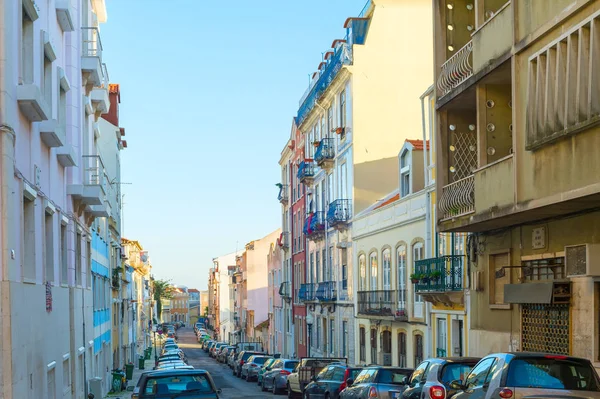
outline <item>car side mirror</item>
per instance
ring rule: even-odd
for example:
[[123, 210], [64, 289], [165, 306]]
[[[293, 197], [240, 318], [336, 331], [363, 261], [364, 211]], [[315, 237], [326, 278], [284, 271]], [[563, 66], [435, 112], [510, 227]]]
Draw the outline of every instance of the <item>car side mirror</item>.
[[348, 378], [346, 381], [346, 385], [349, 387], [350, 386], [354, 383], [354, 380], [352, 378]]
[[450, 383], [450, 388], [456, 390], [464, 390], [464, 386], [462, 381], [460, 380], [455, 380]]
[[219, 394], [223, 393], [222, 392], [222, 389], [220, 388], [218, 389], [217, 389], [216, 393]]
[[312, 376], [311, 379], [311, 381], [316, 382], [317, 381], [317, 377], [316, 376]]

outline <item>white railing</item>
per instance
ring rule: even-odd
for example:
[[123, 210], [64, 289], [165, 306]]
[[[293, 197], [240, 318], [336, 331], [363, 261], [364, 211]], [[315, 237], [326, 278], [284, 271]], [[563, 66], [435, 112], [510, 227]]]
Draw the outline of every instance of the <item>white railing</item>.
[[88, 57], [97, 57], [102, 58], [102, 45], [100, 37], [99, 30], [97, 27], [82, 27], [82, 55]]
[[439, 91], [439, 97], [443, 96], [447, 94], [467, 79], [473, 74], [472, 57], [472, 41], [469, 41], [466, 45], [459, 50], [442, 65], [440, 74], [438, 78], [437, 87]]
[[103, 88], [108, 90], [109, 86], [109, 77], [106, 64], [104, 63], [102, 63], [102, 74], [100, 88]]
[[442, 219], [446, 219], [463, 215], [474, 212], [475, 208], [474, 199], [474, 174], [443, 187], [439, 202], [439, 207]]
[[105, 167], [102, 160], [99, 155], [84, 155], [82, 156], [84, 163], [84, 185], [101, 185], [106, 193]]

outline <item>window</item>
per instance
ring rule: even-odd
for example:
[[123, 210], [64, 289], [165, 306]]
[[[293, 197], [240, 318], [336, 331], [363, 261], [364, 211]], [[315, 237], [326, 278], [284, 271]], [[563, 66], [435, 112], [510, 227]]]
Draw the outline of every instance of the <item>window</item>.
[[347, 345], [348, 341], [348, 330], [347, 321], [343, 321], [342, 324], [342, 332], [343, 330], [342, 337], [342, 357], [347, 357], [348, 351]]
[[[599, 388], [593, 370], [587, 361], [583, 361], [576, 359], [559, 359], [539, 357], [528, 357], [526, 358], [515, 358], [509, 364], [507, 383], [516, 388], [533, 386], [540, 390], [549, 389], [583, 391], [598, 391]], [[487, 381], [497, 366], [497, 362], [488, 374]]]
[[22, 9], [22, 21], [21, 54], [21, 77], [24, 84], [28, 84], [33, 83], [34, 77], [33, 69], [34, 59], [34, 37], [33, 29], [34, 25], [32, 19], [29, 15], [24, 7]]
[[317, 249], [316, 254], [316, 265], [315, 276], [314, 274], [315, 279], [314, 283], [318, 283], [320, 280], [320, 253]]
[[70, 364], [69, 359], [63, 361], [63, 391], [66, 391], [70, 390], [71, 385], [70, 370]]
[[320, 140], [329, 136], [327, 131], [326, 120], [326, 119], [323, 115], [320, 120], [320, 124], [321, 124], [320, 128], [320, 132], [319, 139]]
[[370, 290], [372, 291], [377, 290], [378, 270], [377, 258], [377, 254], [375, 252], [370, 254], [370, 277], [371, 275], [370, 284]]
[[342, 287], [343, 291], [348, 289], [347, 285], [348, 281], [347, 257], [347, 249], [342, 247], [341, 251], [341, 255], [342, 269], [341, 268], [342, 274]]
[[345, 162], [340, 165], [339, 170], [339, 189], [340, 199], [348, 199], [347, 190], [348, 192], [347, 185], [348, 187], [347, 176], [347, 163]]
[[406, 309], [406, 286], [407, 282], [406, 269], [406, 246], [402, 245], [397, 248], [397, 256], [398, 278], [398, 295], [399, 309]]
[[46, 211], [45, 214], [45, 256], [45, 278], [47, 282], [54, 282], [54, 219], [53, 214]]
[[444, 357], [448, 356], [447, 353], [447, 320], [445, 319], [438, 318], [436, 326], [437, 334], [436, 338], [437, 344], [436, 357]]
[[[340, 115], [339, 114], [340, 121], [340, 127], [345, 128], [346, 126], [346, 92], [344, 89], [340, 94], [339, 100], [340, 102], [339, 107], [341, 108], [339, 109]], [[341, 135], [339, 139], [344, 139], [345, 135]]]
[[464, 255], [465, 253], [465, 234], [457, 233], [452, 233], [454, 236], [454, 254], [457, 255]]
[[403, 368], [407, 367], [406, 350], [407, 352], [406, 339], [406, 333], [402, 332], [398, 332], [398, 367], [402, 367]]
[[510, 283], [511, 269], [505, 269], [502, 267], [510, 265], [510, 258], [509, 253], [502, 253], [498, 254], [489, 255], [489, 266], [490, 270], [489, 277], [490, 281], [489, 300], [490, 305], [494, 305], [511, 306], [504, 303], [504, 285]]
[[82, 253], [81, 243], [82, 237], [81, 233], [78, 232], [76, 235], [75, 250], [75, 285], [81, 285], [82, 281]]
[[47, 372], [47, 388], [48, 398], [51, 399], [56, 399], [56, 383], [55, 368], [53, 368]]
[[366, 265], [366, 256], [363, 254], [359, 256], [359, 282], [358, 280], [359, 285], [358, 290], [361, 291], [367, 291], [367, 286]]
[[406, 149], [401, 156], [400, 163], [401, 168], [400, 169], [400, 183], [401, 197], [404, 197], [410, 194], [412, 190], [411, 189], [410, 167], [411, 161], [411, 153]]
[[[526, 281], [530, 281], [557, 280], [565, 277], [565, 272], [564, 257], [556, 257], [558, 258], [553, 258], [537, 260], [523, 261], [522, 264], [522, 273]], [[507, 270], [506, 274], [509, 274]]]
[[330, 347], [329, 349], [331, 353], [335, 353], [335, 320], [331, 319], [329, 323], [329, 333]]
[[309, 278], [309, 282], [312, 283], [315, 281], [315, 277], [314, 260], [314, 253], [310, 253], [310, 269]]
[[[424, 247], [422, 242], [418, 242], [413, 245], [413, 264], [412, 270], [415, 270], [416, 261], [423, 259], [424, 255]], [[422, 317], [422, 312], [423, 300], [421, 296], [417, 294], [415, 289], [414, 293], [415, 317]]]
[[90, 240], [86, 240], [86, 287], [89, 288], [91, 287], [91, 273], [92, 275], [91, 268], [91, 242]]
[[35, 238], [36, 234], [35, 227], [35, 202], [25, 197], [23, 199], [23, 241], [24, 245], [22, 254], [23, 264], [22, 266], [23, 270], [23, 278], [31, 280], [35, 280], [36, 276], [35, 252]]
[[334, 184], [333, 173], [329, 173], [327, 176], [327, 204], [329, 204], [334, 201], [334, 191], [335, 187]]
[[467, 389], [471, 389], [483, 386], [484, 383], [489, 372], [496, 360], [496, 359], [492, 357], [481, 360], [469, 374], [466, 380], [465, 384]]
[[315, 321], [316, 321], [316, 340], [314, 341], [316, 344], [315, 346], [316, 348], [320, 348], [320, 342], [322, 342], [321, 337], [321, 318], [319, 317], [317, 317]]
[[416, 365], [422, 362], [424, 354], [423, 353], [423, 336], [419, 334], [414, 335], [415, 351], [414, 350], [415, 355], [414, 364]]
[[438, 236], [438, 256], [442, 256], [446, 255], [447, 248], [447, 234], [445, 233], [439, 233]]
[[322, 273], [322, 280], [320, 281], [327, 281], [328, 269], [332, 266], [326, 263], [326, 250], [324, 247], [322, 250], [322, 260], [323, 264]]
[[49, 107], [50, 111], [52, 109], [53, 99], [53, 83], [53, 71], [52, 67], [54, 62], [44, 50], [43, 65], [42, 90], [46, 103]]
[[330, 246], [329, 248], [328, 259], [328, 266], [329, 266], [327, 270], [328, 271], [327, 276], [327, 280], [325, 281], [332, 281], [334, 280], [333, 271], [333, 246]]
[[371, 357], [370, 361], [374, 364], [377, 363], [377, 330], [375, 329], [371, 329], [370, 334], [370, 339]]
[[382, 256], [383, 260], [383, 290], [387, 291], [391, 290], [391, 253], [389, 249], [385, 249], [383, 252]]
[[330, 132], [334, 128], [333, 123], [333, 108], [331, 107], [327, 109], [327, 131]]
[[366, 362], [366, 331], [364, 327], [360, 327], [359, 332], [359, 357], [361, 362]]

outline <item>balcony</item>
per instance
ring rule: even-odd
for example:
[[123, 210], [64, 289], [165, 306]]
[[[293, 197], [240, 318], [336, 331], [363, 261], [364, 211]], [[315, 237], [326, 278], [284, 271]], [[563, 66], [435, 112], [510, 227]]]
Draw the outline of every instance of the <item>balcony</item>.
[[351, 218], [351, 205], [350, 200], [346, 199], [338, 199], [329, 204], [327, 215], [327, 221], [330, 227], [333, 227], [339, 230], [346, 228]]
[[69, 32], [73, 31], [75, 27], [74, 22], [75, 12], [70, 0], [56, 0], [55, 8], [56, 8], [57, 19], [59, 24], [64, 32]]
[[39, 127], [40, 137], [43, 143], [47, 146], [52, 148], [57, 147], [62, 147], [66, 142], [66, 135], [64, 127], [60, 126], [60, 125], [56, 119], [49, 120], [40, 122]]
[[298, 169], [297, 177], [302, 183], [306, 185], [310, 185], [313, 183], [315, 175], [315, 169], [313, 160], [306, 160], [301, 162]]
[[437, 81], [438, 95], [439, 93], [440, 98], [446, 95], [473, 75], [473, 59], [472, 52], [473, 46], [472, 41], [470, 41], [460, 49], [441, 66], [441, 71]]
[[471, 175], [443, 187], [439, 202], [439, 208], [442, 220], [454, 218], [466, 215], [474, 212], [475, 208], [474, 181], [474, 175]]
[[57, 160], [64, 168], [77, 166], [76, 159], [76, 154], [74, 148], [71, 144], [66, 144], [61, 147], [57, 148], [56, 151]]
[[285, 250], [289, 249], [290, 245], [290, 233], [286, 231], [285, 231], [283, 232], [282, 232], [280, 237], [279, 240], [279, 244], [281, 248]]
[[445, 357], [447, 356], [447, 352], [446, 349], [438, 348], [436, 348], [436, 357], [441, 358]]
[[278, 185], [279, 189], [278, 200], [281, 204], [286, 205], [289, 203], [289, 185], [279, 183]]
[[323, 138], [319, 143], [314, 156], [315, 161], [318, 166], [326, 170], [331, 170], [332, 166], [333, 167], [335, 155], [335, 142], [333, 138]]
[[297, 122], [299, 127], [311, 112], [317, 102], [334, 80], [344, 65], [348, 65], [352, 63], [352, 47], [343, 41], [339, 41], [334, 50], [333, 56], [327, 59], [325, 66], [319, 70], [318, 77], [312, 81], [307, 91], [302, 97], [300, 106], [297, 115]]
[[48, 105], [43, 97], [39, 87], [34, 84], [17, 85], [17, 101], [20, 109], [24, 116], [31, 122], [38, 122], [47, 120], [52, 116]]
[[102, 45], [98, 27], [82, 27], [82, 53], [81, 66], [85, 85], [93, 87], [100, 86], [102, 83]]
[[318, 211], [309, 214], [305, 221], [303, 233], [307, 236], [307, 238], [313, 241], [316, 241], [324, 237], [325, 231], [325, 220], [323, 211]]
[[282, 282], [279, 288], [279, 294], [286, 302], [290, 302], [292, 297], [291, 284], [291, 282], [285, 281], [287, 282]]
[[319, 301], [324, 302], [334, 302], [338, 299], [337, 292], [337, 282], [333, 281], [327, 281], [325, 282], [320, 282], [318, 285], [316, 296]]
[[103, 63], [102, 66], [101, 84], [93, 88], [91, 93], [90, 98], [96, 117], [99, 117], [100, 115], [108, 112], [110, 108], [109, 89], [109, 76], [107, 70], [106, 64]]
[[503, 58], [506, 53], [511, 51], [513, 36], [513, 16], [512, 5], [509, 0], [496, 12], [492, 13], [491, 17], [484, 22], [475, 32], [472, 37], [473, 49], [473, 73], [476, 74], [487, 66]]
[[105, 170], [102, 159], [99, 155], [85, 155], [82, 157], [83, 163], [83, 184], [72, 184], [68, 186], [67, 194], [87, 205], [102, 205], [105, 209], [104, 202], [106, 191]]
[[465, 255], [448, 255], [439, 257], [419, 260], [415, 262], [415, 276], [410, 276], [415, 286], [415, 292], [420, 295], [427, 301], [436, 304], [443, 304], [450, 307], [454, 304], [463, 304], [464, 300], [464, 296], [463, 292], [464, 286], [464, 271]]
[[306, 284], [301, 284], [299, 292], [299, 298], [301, 302], [312, 302], [316, 301], [317, 284], [315, 283], [304, 283]]
[[408, 321], [408, 314], [404, 306], [398, 306], [400, 305], [397, 299], [397, 290], [382, 290], [380, 291], [357, 291], [357, 303], [358, 307], [357, 314], [364, 317], [371, 318], [390, 318], [399, 321]]

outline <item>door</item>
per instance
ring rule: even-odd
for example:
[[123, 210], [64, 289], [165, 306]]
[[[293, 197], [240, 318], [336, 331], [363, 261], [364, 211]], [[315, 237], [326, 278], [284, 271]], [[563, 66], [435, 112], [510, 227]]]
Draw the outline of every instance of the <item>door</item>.
[[452, 331], [451, 329], [452, 337], [452, 353], [447, 356], [463, 356], [463, 320], [452, 320]]
[[[424, 304], [421, 296], [416, 293], [417, 292], [413, 290], [414, 300], [413, 316], [417, 318], [421, 318], [424, 316], [423, 311]], [[412, 253], [413, 257], [412, 262], [412, 266], [413, 273], [415, 270], [416, 261], [423, 259], [424, 253], [424, 248], [423, 243], [419, 242], [414, 244]]]

